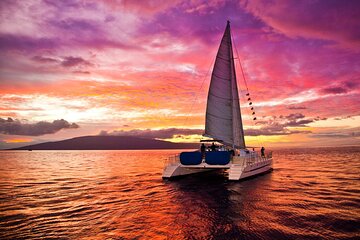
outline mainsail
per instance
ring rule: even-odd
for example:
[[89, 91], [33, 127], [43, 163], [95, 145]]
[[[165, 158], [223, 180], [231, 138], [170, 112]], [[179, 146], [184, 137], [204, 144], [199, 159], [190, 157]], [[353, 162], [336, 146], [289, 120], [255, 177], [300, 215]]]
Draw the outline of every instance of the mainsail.
[[212, 74], [210, 86], [208, 94], [206, 114], [205, 135], [215, 139], [222, 140], [224, 144], [240, 148], [245, 148], [245, 144], [243, 128], [241, 116], [239, 100], [234, 61], [232, 46], [230, 27], [230, 22], [228, 21], [216, 58]]

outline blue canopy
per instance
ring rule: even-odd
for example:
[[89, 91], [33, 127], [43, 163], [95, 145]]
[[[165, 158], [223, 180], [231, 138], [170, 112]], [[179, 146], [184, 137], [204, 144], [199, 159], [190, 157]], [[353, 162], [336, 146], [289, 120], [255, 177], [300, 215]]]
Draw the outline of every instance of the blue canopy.
[[229, 163], [231, 158], [231, 156], [230, 152], [226, 151], [212, 151], [210, 152], [206, 152], [205, 155], [205, 162], [210, 165], [225, 165]]
[[201, 163], [202, 161], [202, 156], [201, 152], [195, 151], [197, 152], [182, 152], [180, 155], [180, 160], [181, 164], [186, 165], [197, 165]]

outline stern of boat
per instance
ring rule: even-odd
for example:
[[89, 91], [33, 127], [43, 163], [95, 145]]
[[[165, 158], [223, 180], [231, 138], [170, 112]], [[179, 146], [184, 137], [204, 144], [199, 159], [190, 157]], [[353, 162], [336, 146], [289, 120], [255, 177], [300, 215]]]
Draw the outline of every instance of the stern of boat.
[[248, 155], [242, 156], [235, 156], [233, 159], [231, 167], [229, 168], [229, 172], [228, 179], [237, 181], [238, 180], [250, 177], [261, 174], [266, 173], [272, 170], [272, 152], [270, 152], [264, 157], [260, 156], [255, 153], [252, 153]]
[[193, 174], [208, 171], [212, 169], [206, 168], [200, 165], [202, 164], [194, 165], [185, 165], [181, 164], [180, 159], [180, 155], [174, 155], [165, 160], [163, 172], [162, 177], [164, 179], [168, 179], [181, 176]]

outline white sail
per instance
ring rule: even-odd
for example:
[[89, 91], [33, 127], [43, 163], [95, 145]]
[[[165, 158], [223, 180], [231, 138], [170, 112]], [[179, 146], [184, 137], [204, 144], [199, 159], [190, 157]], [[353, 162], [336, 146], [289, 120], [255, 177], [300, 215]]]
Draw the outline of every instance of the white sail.
[[224, 144], [230, 145], [239, 148], [245, 148], [245, 143], [241, 115], [236, 78], [233, 54], [230, 29], [230, 23], [228, 22], [217, 54], [212, 74], [207, 103], [205, 130], [205, 135], [215, 139], [222, 140]]

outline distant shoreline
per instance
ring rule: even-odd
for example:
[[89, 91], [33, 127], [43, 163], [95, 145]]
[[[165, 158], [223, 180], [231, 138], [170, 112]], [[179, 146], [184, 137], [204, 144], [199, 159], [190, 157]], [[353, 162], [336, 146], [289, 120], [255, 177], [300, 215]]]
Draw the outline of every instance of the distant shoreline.
[[[129, 136], [83, 136], [59, 141], [47, 142], [8, 149], [0, 149], [0, 151], [33, 151], [37, 150], [46, 151], [46, 150], [53, 151], [86, 150], [92, 151], [107, 150], [178, 150], [185, 149], [189, 150], [198, 149], [200, 143], [177, 143], [154, 139]], [[300, 149], [331, 148], [360, 148], [360, 144], [358, 145], [326, 146], [268, 146], [264, 145], [265, 149], [271, 150], [292, 149]], [[248, 148], [251, 149], [250, 145]]]
[[200, 147], [198, 143], [176, 143], [165, 141], [153, 139], [143, 138], [128, 136], [84, 136], [58, 141], [41, 143], [14, 148], [2, 150], [26, 150], [30, 151], [35, 150], [146, 150], [173, 149], [192, 149]]

